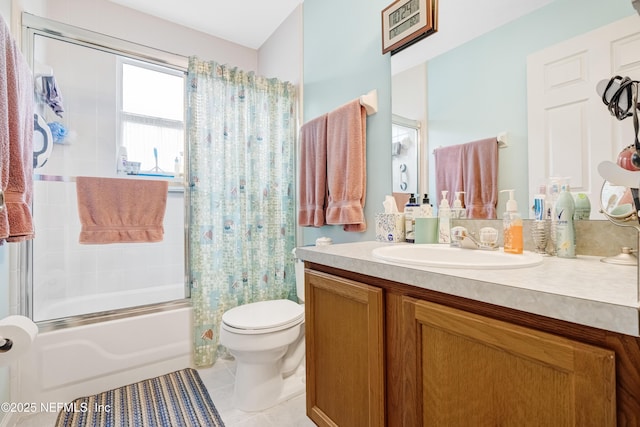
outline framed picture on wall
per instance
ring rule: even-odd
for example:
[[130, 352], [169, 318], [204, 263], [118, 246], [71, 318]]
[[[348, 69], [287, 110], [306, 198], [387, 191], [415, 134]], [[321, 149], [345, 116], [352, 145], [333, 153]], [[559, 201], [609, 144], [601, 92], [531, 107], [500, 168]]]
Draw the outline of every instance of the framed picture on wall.
[[381, 12], [382, 22], [382, 53], [391, 52], [392, 55], [437, 31], [437, 4], [438, 0], [397, 0], [386, 8]]

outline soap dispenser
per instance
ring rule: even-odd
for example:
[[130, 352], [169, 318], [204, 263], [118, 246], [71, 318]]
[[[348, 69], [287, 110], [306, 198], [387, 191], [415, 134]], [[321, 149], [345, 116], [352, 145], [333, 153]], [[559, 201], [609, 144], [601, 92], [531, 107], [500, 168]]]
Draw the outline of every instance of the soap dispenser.
[[408, 203], [405, 204], [404, 212], [405, 222], [405, 241], [409, 243], [415, 243], [415, 218], [419, 213], [420, 205], [417, 201], [417, 199], [414, 194], [411, 194]]
[[452, 209], [452, 217], [458, 219], [465, 219], [466, 217], [466, 210], [463, 206], [460, 197], [461, 194], [465, 194], [465, 192], [461, 191], [457, 191], [459, 192], [455, 192], [455, 198]]
[[514, 197], [515, 190], [510, 189], [508, 190], [503, 190], [500, 192], [509, 192], [509, 199], [506, 204], [506, 210], [503, 216], [504, 244], [504, 253], [523, 254], [523, 222], [522, 217], [518, 211], [517, 203]]
[[439, 243], [451, 243], [450, 227], [451, 209], [447, 197], [448, 191], [443, 189], [441, 203], [439, 207], [438, 211], [439, 239]]
[[425, 193], [420, 206], [420, 217], [425, 218], [432, 218], [433, 216], [433, 209], [429, 199], [428, 194]]

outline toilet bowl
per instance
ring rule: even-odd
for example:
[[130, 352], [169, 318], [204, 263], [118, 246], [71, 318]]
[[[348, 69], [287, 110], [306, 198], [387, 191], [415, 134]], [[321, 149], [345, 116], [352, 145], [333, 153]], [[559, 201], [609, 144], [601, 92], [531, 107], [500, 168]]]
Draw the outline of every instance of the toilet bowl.
[[[247, 304], [232, 308], [223, 314], [220, 332], [220, 341], [236, 359], [236, 369], [233, 402], [235, 408], [245, 411], [261, 411], [302, 393], [305, 389], [305, 373], [303, 360], [305, 355], [304, 334], [304, 305], [298, 304], [290, 300], [281, 299]], [[298, 261], [296, 265], [298, 297], [303, 301], [304, 284], [302, 263]]]

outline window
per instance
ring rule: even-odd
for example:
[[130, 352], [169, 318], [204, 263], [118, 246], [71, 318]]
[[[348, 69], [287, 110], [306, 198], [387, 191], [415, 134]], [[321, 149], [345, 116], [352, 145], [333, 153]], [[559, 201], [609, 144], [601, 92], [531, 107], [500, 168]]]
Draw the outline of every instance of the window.
[[120, 57], [120, 82], [121, 96], [119, 121], [120, 125], [120, 145], [126, 148], [128, 160], [141, 163], [140, 168], [141, 173], [175, 174], [177, 167], [182, 174], [184, 147], [184, 137], [185, 73], [171, 68], [143, 63]]

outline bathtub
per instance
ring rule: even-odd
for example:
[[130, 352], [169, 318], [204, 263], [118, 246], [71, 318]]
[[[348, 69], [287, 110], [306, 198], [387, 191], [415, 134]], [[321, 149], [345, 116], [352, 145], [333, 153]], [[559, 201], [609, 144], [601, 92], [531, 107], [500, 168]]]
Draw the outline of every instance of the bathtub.
[[114, 292], [95, 294], [62, 299], [55, 301], [34, 301], [34, 313], [33, 320], [37, 322], [70, 317], [92, 313], [98, 313], [125, 308], [141, 306], [183, 299], [185, 292], [185, 284], [174, 284]]
[[187, 301], [164, 304], [145, 314], [126, 315], [118, 318], [73, 327], [73, 320], [65, 320], [70, 325], [62, 329], [40, 332], [28, 354], [18, 362], [11, 375], [17, 375], [13, 382], [17, 387], [17, 402], [61, 402], [69, 402], [76, 398], [93, 394], [184, 368], [191, 365], [191, 308]]

